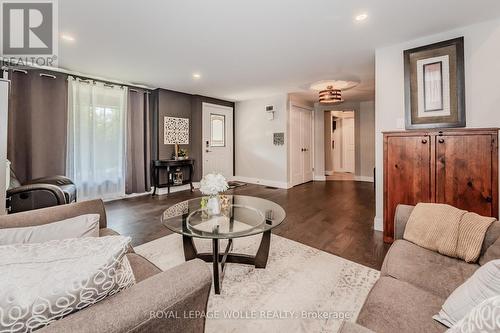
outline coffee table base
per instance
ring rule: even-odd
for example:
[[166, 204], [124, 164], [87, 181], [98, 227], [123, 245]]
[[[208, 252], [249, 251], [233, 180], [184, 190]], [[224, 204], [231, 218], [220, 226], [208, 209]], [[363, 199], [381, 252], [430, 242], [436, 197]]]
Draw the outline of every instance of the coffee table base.
[[213, 264], [214, 288], [215, 294], [220, 294], [220, 288], [224, 273], [225, 263], [233, 263], [253, 265], [257, 268], [266, 268], [270, 248], [271, 230], [270, 230], [263, 233], [261, 242], [258, 250], [255, 256], [236, 253], [231, 253], [233, 245], [233, 239], [229, 239], [226, 247], [223, 253], [220, 253], [219, 246], [219, 239], [212, 239], [212, 253], [198, 253], [192, 237], [183, 235], [183, 244], [185, 259], [187, 261], [198, 258], [207, 262], [212, 262]]

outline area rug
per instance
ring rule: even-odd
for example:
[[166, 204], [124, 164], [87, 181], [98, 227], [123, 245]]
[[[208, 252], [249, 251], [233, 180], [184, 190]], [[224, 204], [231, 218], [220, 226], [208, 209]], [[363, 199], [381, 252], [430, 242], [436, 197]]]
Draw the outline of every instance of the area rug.
[[[272, 235], [269, 259], [265, 269], [256, 269], [252, 266], [233, 264], [227, 264], [220, 295], [215, 295], [212, 288], [207, 311], [206, 332], [338, 332], [342, 320], [355, 321], [366, 298], [373, 285], [379, 277], [379, 272], [372, 269], [276, 235]], [[184, 262], [181, 236], [175, 234], [158, 239], [135, 248], [135, 251], [145, 257], [164, 271]], [[257, 251], [261, 235], [238, 239], [235, 238], [233, 252], [253, 254]], [[211, 248], [211, 241], [195, 239], [199, 252], [209, 252]]]

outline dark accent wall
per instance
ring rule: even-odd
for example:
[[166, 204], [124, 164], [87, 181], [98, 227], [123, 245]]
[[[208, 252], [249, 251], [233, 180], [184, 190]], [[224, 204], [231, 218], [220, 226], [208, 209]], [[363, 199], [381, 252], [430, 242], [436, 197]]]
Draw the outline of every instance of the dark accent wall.
[[[170, 159], [174, 151], [174, 145], [165, 145], [163, 142], [163, 118], [166, 116], [186, 118], [190, 118], [190, 145], [182, 145], [179, 147], [188, 149], [190, 157], [195, 160], [194, 181], [200, 181], [203, 175], [202, 166], [202, 103], [208, 103], [226, 106], [234, 108], [234, 103], [214, 98], [162, 89], [155, 89], [152, 95], [153, 115], [153, 139], [153, 151], [157, 153], [152, 155], [154, 159]], [[162, 182], [167, 180], [161, 179]]]

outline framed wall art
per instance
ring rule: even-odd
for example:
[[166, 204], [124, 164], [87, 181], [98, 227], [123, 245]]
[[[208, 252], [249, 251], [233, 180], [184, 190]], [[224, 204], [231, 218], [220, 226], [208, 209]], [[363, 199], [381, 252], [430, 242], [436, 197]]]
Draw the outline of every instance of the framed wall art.
[[465, 114], [465, 84], [464, 61], [464, 37], [458, 38], [437, 43], [404, 51], [405, 91], [405, 117], [406, 129], [438, 128], [451, 127], [465, 127], [466, 123]]
[[164, 144], [189, 144], [189, 118], [181, 118], [164, 116]]

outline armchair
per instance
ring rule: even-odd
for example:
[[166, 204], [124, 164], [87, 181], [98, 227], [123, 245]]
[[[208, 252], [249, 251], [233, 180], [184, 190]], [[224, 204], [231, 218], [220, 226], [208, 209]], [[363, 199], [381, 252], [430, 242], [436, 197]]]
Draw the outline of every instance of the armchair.
[[14, 213], [65, 204], [76, 202], [76, 187], [72, 181], [68, 178], [63, 176], [56, 176], [39, 178], [31, 180], [23, 184], [20, 183], [11, 167], [10, 172], [10, 183], [7, 192], [7, 208], [9, 213]]

